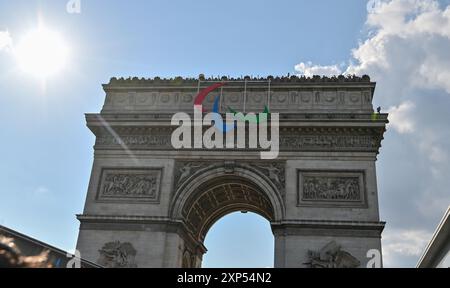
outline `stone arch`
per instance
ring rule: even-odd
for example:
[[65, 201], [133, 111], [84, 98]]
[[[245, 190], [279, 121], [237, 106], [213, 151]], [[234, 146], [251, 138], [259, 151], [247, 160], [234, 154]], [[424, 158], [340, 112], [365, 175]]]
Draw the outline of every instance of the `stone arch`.
[[272, 223], [277, 222], [282, 220], [284, 215], [284, 207], [281, 195], [276, 186], [264, 175], [246, 166], [234, 165], [231, 170], [229, 167], [221, 166], [210, 167], [196, 172], [182, 185], [176, 190], [171, 206], [170, 213], [172, 219], [183, 222], [189, 234], [199, 243], [203, 243], [206, 234], [213, 224], [222, 217], [230, 213], [238, 211], [247, 211], [257, 213]]

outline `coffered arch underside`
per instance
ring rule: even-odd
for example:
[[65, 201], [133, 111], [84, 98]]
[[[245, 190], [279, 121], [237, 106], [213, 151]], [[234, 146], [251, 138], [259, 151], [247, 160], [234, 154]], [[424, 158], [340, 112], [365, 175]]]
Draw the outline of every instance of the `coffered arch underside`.
[[272, 223], [283, 220], [284, 208], [282, 197], [282, 193], [272, 181], [260, 173], [253, 171], [248, 167], [242, 167], [236, 166], [230, 171], [225, 167], [216, 165], [216, 168], [197, 172], [178, 188], [174, 195], [171, 207], [171, 215], [172, 219], [181, 220], [185, 225], [190, 234], [198, 241], [203, 242], [207, 232], [215, 222], [227, 214], [238, 211], [257, 213]]

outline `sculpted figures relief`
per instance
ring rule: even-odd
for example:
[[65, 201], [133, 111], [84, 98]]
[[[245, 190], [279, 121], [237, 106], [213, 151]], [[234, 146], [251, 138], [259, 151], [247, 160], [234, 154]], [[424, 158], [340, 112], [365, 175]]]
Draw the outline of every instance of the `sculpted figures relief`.
[[296, 136], [288, 135], [283, 135], [280, 139], [280, 145], [281, 149], [290, 150], [309, 150], [318, 149], [316, 150], [325, 149], [334, 149], [338, 150], [343, 149], [351, 149], [366, 150], [377, 149], [379, 141], [377, 137], [372, 135], [294, 135]]
[[260, 174], [262, 174], [270, 180], [282, 195], [284, 195], [285, 187], [285, 162], [265, 162], [243, 163], [235, 161], [213, 162], [180, 161], [177, 161], [175, 168], [175, 188], [179, 187], [193, 175], [201, 170], [207, 169], [211, 169], [215, 167], [224, 167], [227, 173], [234, 171], [234, 167], [242, 167], [251, 170], [256, 171]]
[[255, 169], [259, 172], [263, 174], [270, 179], [271, 182], [275, 185], [282, 195], [284, 195], [285, 189], [285, 166], [284, 162], [272, 162], [268, 163], [260, 162], [262, 163], [254, 162], [256, 163], [243, 164], [241, 165], [251, 169]]
[[102, 179], [98, 197], [99, 200], [130, 199], [141, 199], [153, 201], [158, 200], [160, 185], [161, 173], [161, 169], [141, 169], [137, 170], [131, 169], [104, 169], [102, 173]]
[[299, 205], [318, 205], [325, 204], [329, 205], [360, 206], [365, 205], [365, 188], [364, 171], [358, 171], [348, 172], [346, 171], [299, 171], [298, 173]]
[[111, 242], [107, 243], [99, 250], [100, 256], [98, 263], [102, 266], [106, 268], [136, 268], [137, 266], [135, 263], [135, 257], [137, 253], [133, 246], [129, 242], [121, 243], [120, 241]]
[[106, 135], [96, 139], [96, 145], [116, 145], [139, 146], [151, 146], [156, 148], [160, 148], [169, 147], [171, 143], [170, 140], [170, 135], [167, 130], [167, 134], [155, 135], [128, 135], [119, 137], [112, 135]]
[[175, 184], [175, 188], [177, 188], [193, 175], [197, 172], [206, 168], [211, 168], [215, 164], [211, 162], [191, 161], [177, 161], [174, 172], [175, 176], [174, 182]]
[[349, 253], [341, 249], [341, 246], [334, 241], [332, 241], [326, 245], [318, 251], [308, 251], [308, 257], [310, 261], [307, 263], [303, 263], [310, 268], [356, 268], [361, 265], [360, 261]]
[[360, 196], [359, 177], [320, 177], [308, 176], [304, 177], [303, 190], [303, 199], [308, 200], [348, 200], [352, 201], [356, 200], [360, 200], [361, 194]]
[[195, 255], [189, 251], [187, 250], [185, 250], [183, 254], [182, 263], [182, 268], [196, 268], [196, 262]]
[[[360, 129], [354, 130], [350, 129], [338, 128], [333, 129], [329, 128], [318, 128], [314, 129], [308, 128], [280, 128], [280, 151], [320, 151], [324, 150], [341, 151], [378, 151], [382, 138], [382, 132], [376, 129]], [[171, 145], [171, 135], [174, 129], [168, 128], [149, 129], [141, 131], [123, 131], [119, 128], [115, 131], [118, 135], [112, 135], [107, 130], [98, 137], [96, 143], [96, 149], [110, 149], [114, 147], [119, 148], [125, 146], [129, 148], [162, 149], [173, 149]], [[317, 115], [318, 119], [324, 115]]]

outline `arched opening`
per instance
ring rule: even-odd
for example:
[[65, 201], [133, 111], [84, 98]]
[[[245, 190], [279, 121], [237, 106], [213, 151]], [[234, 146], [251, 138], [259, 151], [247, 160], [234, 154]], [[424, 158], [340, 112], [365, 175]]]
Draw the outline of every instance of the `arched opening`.
[[274, 210], [269, 198], [261, 190], [256, 184], [242, 177], [230, 176], [223, 176], [207, 182], [199, 186], [186, 203], [183, 208], [182, 213], [185, 223], [194, 239], [198, 241], [203, 242], [208, 231], [214, 223], [227, 214], [238, 211], [247, 211], [256, 213], [264, 217], [270, 221], [274, 221]]
[[269, 221], [257, 214], [251, 212], [247, 213], [238, 212], [234, 212], [223, 217], [215, 223], [207, 233], [204, 244], [208, 251], [203, 257], [202, 267], [207, 268], [262, 268], [273, 267], [274, 263], [274, 239]]
[[[270, 224], [279, 220], [281, 207], [277, 193], [264, 179], [258, 178], [246, 170], [236, 168], [234, 173], [223, 174], [215, 173], [214, 177], [203, 175], [191, 180], [191, 187], [185, 187], [178, 195], [179, 202], [174, 202], [172, 215], [183, 222], [186, 232], [183, 237], [185, 246], [182, 256], [182, 267], [202, 267], [203, 257], [208, 250], [205, 244], [205, 239], [208, 232], [215, 223], [224, 217], [235, 212], [251, 212], [257, 214], [267, 228], [260, 231], [271, 233]], [[266, 234], [269, 243], [269, 248], [265, 247], [272, 263], [263, 267], [272, 267], [274, 250], [273, 235]], [[241, 266], [237, 262], [228, 266]], [[240, 223], [235, 223], [237, 229]]]

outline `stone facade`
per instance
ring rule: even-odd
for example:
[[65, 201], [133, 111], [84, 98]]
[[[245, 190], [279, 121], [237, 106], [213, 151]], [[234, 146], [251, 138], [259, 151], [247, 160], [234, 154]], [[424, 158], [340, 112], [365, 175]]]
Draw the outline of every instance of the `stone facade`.
[[[367, 252], [374, 249], [381, 252], [381, 233], [385, 225], [379, 218], [375, 161], [380, 148], [387, 121], [387, 114], [373, 114], [372, 101], [375, 85], [368, 77], [340, 77], [326, 78], [270, 77], [263, 79], [206, 79], [201, 76], [197, 79], [113, 79], [105, 85], [106, 101], [100, 114], [86, 114], [88, 128], [96, 135], [94, 162], [83, 214], [77, 216], [81, 223], [77, 247], [84, 258], [107, 267], [200, 267], [203, 255], [207, 250], [202, 243], [211, 225], [224, 215], [236, 211], [251, 211], [261, 215], [270, 221], [275, 239], [275, 267], [367, 267]], [[280, 113], [280, 153], [276, 161], [261, 160], [259, 149], [203, 149], [175, 150], [171, 145], [171, 133], [176, 128], [170, 125], [172, 114], [182, 111], [192, 115], [194, 98], [200, 90], [214, 83], [223, 81], [228, 84], [211, 93], [221, 97], [220, 108], [223, 113], [230, 107], [238, 111], [261, 112], [266, 105], [271, 111]], [[214, 98], [211, 94], [205, 101], [206, 108], [210, 111]]]

